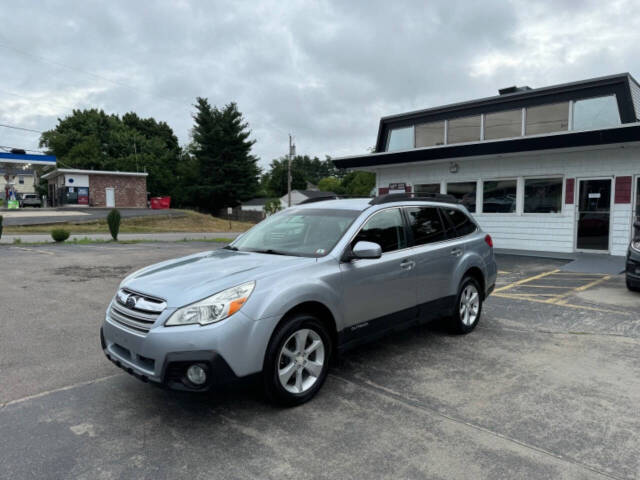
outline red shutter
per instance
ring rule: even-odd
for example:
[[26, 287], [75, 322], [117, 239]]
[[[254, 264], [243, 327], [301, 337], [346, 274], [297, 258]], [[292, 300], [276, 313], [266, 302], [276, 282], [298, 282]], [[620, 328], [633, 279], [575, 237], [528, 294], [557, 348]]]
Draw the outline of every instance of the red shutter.
[[615, 182], [615, 204], [627, 204], [631, 202], [631, 198], [632, 176], [625, 176], [623, 177], [616, 177]]
[[389, 188], [385, 187], [380, 187], [379, 190], [379, 195], [384, 195], [388, 194], [389, 190]]
[[565, 204], [569, 205], [574, 204], [574, 195], [575, 179], [573, 178], [568, 178], [566, 179], [565, 190]]

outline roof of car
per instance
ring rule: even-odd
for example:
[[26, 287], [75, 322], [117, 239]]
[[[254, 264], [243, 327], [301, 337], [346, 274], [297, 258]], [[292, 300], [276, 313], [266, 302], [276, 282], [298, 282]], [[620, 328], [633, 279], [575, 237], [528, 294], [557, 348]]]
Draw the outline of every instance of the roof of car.
[[435, 200], [429, 200], [421, 198], [408, 198], [385, 202], [372, 205], [372, 198], [363, 198], [330, 199], [325, 201], [318, 201], [307, 204], [296, 205], [295, 208], [308, 208], [313, 209], [324, 208], [333, 209], [356, 210], [363, 211], [370, 207], [379, 205], [386, 206], [392, 206], [393, 204], [404, 205], [416, 204], [417, 203], [428, 205], [454, 205], [459, 205], [454, 202], [446, 202]]

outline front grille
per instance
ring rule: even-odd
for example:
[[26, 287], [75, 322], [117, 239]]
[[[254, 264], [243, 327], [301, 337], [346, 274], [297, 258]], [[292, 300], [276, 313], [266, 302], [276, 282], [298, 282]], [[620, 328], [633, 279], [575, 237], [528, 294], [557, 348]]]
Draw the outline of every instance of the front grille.
[[156, 320], [166, 307], [166, 303], [162, 300], [137, 293], [127, 289], [122, 289], [118, 291], [109, 311], [109, 317], [115, 322], [139, 333], [147, 333]]

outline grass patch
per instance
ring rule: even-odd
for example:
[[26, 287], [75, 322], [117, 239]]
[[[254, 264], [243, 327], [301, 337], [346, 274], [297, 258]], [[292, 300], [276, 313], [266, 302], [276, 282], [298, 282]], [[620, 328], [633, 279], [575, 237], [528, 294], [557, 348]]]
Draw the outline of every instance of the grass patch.
[[[136, 218], [123, 218], [121, 224], [119, 233], [163, 233], [186, 232], [195, 233], [218, 232], [243, 232], [252, 227], [253, 223], [232, 221], [231, 226], [227, 220], [188, 210], [180, 210], [185, 216], [175, 217], [167, 215], [152, 215]], [[104, 219], [90, 222], [68, 222], [55, 224], [54, 228], [62, 228], [76, 235], [80, 234], [109, 233], [108, 222]], [[25, 226], [5, 226], [3, 233], [9, 235], [50, 233], [53, 225], [29, 225]]]
[[[68, 241], [57, 243], [49, 241], [47, 242], [24, 242], [18, 238], [14, 239], [13, 245], [28, 246], [43, 246], [72, 245], [112, 244], [125, 244], [164, 243], [185, 243], [189, 242], [208, 243], [231, 243], [234, 239], [226, 238], [192, 239], [185, 238], [177, 240], [166, 240], [144, 239], [121, 240], [115, 241], [111, 239], [92, 239], [88, 237], [69, 239]], [[10, 246], [13, 244], [0, 244], [0, 249], [4, 246]]]

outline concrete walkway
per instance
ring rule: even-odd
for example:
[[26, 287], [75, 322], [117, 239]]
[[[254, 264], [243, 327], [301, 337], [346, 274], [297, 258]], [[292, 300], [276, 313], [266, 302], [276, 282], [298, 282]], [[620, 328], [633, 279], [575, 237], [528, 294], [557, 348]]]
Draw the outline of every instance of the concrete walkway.
[[[208, 240], [221, 238], [232, 239], [236, 238], [241, 233], [235, 232], [212, 232], [200, 233], [196, 232], [188, 233], [142, 233], [120, 234], [117, 239], [122, 240], [157, 241], [173, 242], [187, 240], [193, 241], [202, 240]], [[36, 243], [45, 242], [54, 243], [50, 234], [20, 234], [18, 235], [3, 235], [0, 241], [3, 244], [12, 244], [17, 237], [23, 243]], [[69, 240], [77, 239], [79, 240], [87, 238], [91, 240], [102, 241], [112, 240], [110, 234], [79, 234], [77, 235], [71, 235]]]

